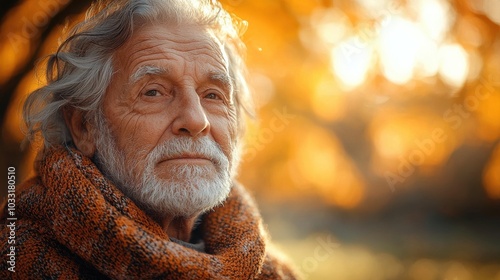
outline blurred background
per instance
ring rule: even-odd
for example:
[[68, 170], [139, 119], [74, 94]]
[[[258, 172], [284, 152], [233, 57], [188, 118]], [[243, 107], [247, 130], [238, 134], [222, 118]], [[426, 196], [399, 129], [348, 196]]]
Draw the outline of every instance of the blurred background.
[[[249, 121], [244, 158], [238, 177], [255, 195], [276, 247], [285, 253], [305, 279], [370, 279], [467, 280], [471, 279], [500, 280], [500, 0], [227, 0], [222, 2], [227, 10], [236, 15], [248, 50], [249, 81], [254, 94], [258, 117]], [[31, 175], [35, 148], [20, 150], [23, 123], [20, 116], [23, 99], [44, 82], [34, 69], [36, 61], [55, 50], [64, 25], [80, 19], [91, 1], [51, 0], [7, 1], [2, 2], [0, 34], [0, 73], [1, 169], [6, 173], [9, 166], [16, 167], [18, 184]], [[5, 198], [6, 184], [2, 183], [1, 196]]]

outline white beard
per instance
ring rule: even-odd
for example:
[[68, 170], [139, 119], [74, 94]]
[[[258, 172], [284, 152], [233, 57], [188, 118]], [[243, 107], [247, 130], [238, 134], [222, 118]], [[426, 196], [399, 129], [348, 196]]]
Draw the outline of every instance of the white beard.
[[[191, 217], [207, 211], [221, 204], [227, 197], [231, 188], [232, 174], [229, 161], [217, 143], [207, 137], [200, 138], [195, 140], [190, 137], [177, 137], [159, 145], [147, 155], [145, 160], [137, 160], [145, 152], [138, 151], [118, 150], [115, 141], [105, 120], [102, 116], [97, 122], [97, 132], [95, 162], [103, 173], [107, 177], [142, 209], [158, 218], [170, 216], [179, 217]], [[154, 173], [155, 165], [163, 159], [184, 153], [193, 153], [205, 155], [215, 165], [215, 172], [213, 166], [188, 165], [190, 164], [176, 166], [167, 171], [171, 174], [168, 179], [158, 178]], [[237, 147], [230, 152], [233, 157], [237, 156]], [[232, 162], [238, 162], [233, 158]]]

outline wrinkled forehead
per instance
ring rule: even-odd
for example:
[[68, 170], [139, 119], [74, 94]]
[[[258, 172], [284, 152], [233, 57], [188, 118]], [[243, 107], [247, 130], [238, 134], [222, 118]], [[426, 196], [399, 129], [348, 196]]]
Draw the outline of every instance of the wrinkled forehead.
[[126, 69], [130, 71], [136, 71], [141, 65], [145, 61], [160, 63], [179, 62], [175, 60], [181, 60], [194, 63], [203, 68], [214, 68], [204, 70], [213, 72], [218, 71], [229, 72], [229, 60], [220, 39], [214, 33], [211, 29], [203, 26], [191, 25], [183, 25], [151, 24], [135, 29], [132, 35], [116, 52], [114, 56], [114, 61], [118, 69]]

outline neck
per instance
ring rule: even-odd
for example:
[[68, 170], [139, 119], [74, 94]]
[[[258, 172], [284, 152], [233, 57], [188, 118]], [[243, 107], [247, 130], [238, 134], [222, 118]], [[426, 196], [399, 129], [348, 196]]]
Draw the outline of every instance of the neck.
[[185, 242], [189, 242], [191, 238], [192, 231], [201, 213], [199, 213], [189, 217], [176, 216], [170, 215], [164, 215], [157, 213], [153, 211], [147, 210], [147, 207], [141, 207], [140, 203], [136, 202], [139, 207], [144, 210], [146, 214], [162, 227], [162, 229], [166, 232], [168, 236]]
[[184, 217], [167, 217], [157, 221], [163, 229], [170, 237], [187, 242], [191, 239], [191, 235], [197, 216], [188, 218]]

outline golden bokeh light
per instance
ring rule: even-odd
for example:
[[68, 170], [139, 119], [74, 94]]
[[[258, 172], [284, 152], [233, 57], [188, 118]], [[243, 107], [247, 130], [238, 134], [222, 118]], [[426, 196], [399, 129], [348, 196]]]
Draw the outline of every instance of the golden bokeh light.
[[449, 157], [461, 140], [458, 137], [444, 120], [438, 116], [434, 116], [424, 110], [411, 110], [403, 112], [389, 110], [379, 114], [374, 120], [371, 129], [371, 135], [376, 153], [372, 160], [372, 170], [381, 176], [386, 176], [390, 171], [390, 174], [397, 174], [402, 172], [401, 169], [412, 170], [419, 168], [429, 169], [442, 165]]
[[421, 48], [421, 44], [425, 39], [424, 35], [415, 23], [403, 18], [395, 16], [382, 28], [379, 41], [382, 71], [387, 79], [397, 84], [404, 84], [413, 78], [415, 68], [417, 63], [418, 53]]
[[[341, 20], [325, 24], [319, 23], [320, 38], [333, 45], [331, 53], [332, 67], [334, 73], [346, 90], [350, 90], [363, 84], [366, 80], [370, 71], [378, 61], [381, 73], [390, 81], [396, 84], [403, 85], [415, 78], [431, 77], [438, 73], [442, 80], [453, 88], [461, 88], [464, 84], [469, 73], [470, 63], [469, 55], [460, 44], [456, 43], [453, 38], [447, 38], [447, 34], [456, 19], [454, 11], [446, 1], [438, 0], [416, 0], [410, 2], [404, 13], [386, 8], [385, 15], [373, 24], [364, 26], [353, 36], [346, 38], [339, 42], [339, 37], [324, 35], [336, 28], [340, 31], [337, 35], [346, 33], [350, 28], [348, 24]], [[477, 69], [473, 69], [476, 76], [478, 75]], [[340, 12], [335, 14], [340, 14], [340, 19], [344, 18]], [[481, 63], [476, 57], [475, 63]], [[469, 40], [481, 40], [473, 38]]]
[[[325, 42], [325, 43], [333, 45], [337, 43], [349, 32], [350, 26], [349, 20], [347, 16], [340, 10], [332, 8], [328, 9], [319, 9], [315, 10], [311, 16], [311, 20], [310, 24], [315, 30], [318, 35], [320, 40]], [[310, 43], [318, 42], [314, 41]]]
[[15, 10], [8, 14], [1, 27], [1, 38], [4, 43], [0, 45], [0, 58], [2, 62], [2, 66], [0, 69], [0, 83], [5, 83], [20, 67], [24, 63], [25, 63], [30, 51], [30, 34], [35, 34], [33, 30], [29, 30], [25, 27], [17, 22], [19, 17], [30, 9], [33, 9], [32, 5], [25, 1], [25, 5], [20, 6]]
[[478, 129], [479, 133], [479, 137], [485, 141], [492, 142], [499, 138], [500, 138], [500, 110], [498, 109], [500, 105], [500, 90], [495, 88], [491, 84], [484, 87], [485, 88], [480, 88], [487, 99], [480, 103], [477, 114], [479, 122], [479, 126]]
[[331, 59], [333, 72], [339, 79], [344, 89], [349, 90], [358, 86], [365, 82], [373, 61], [373, 49], [368, 45], [366, 45], [360, 41], [358, 37], [351, 37], [341, 43], [332, 49], [331, 54]]
[[21, 114], [22, 110], [22, 105], [24, 101], [27, 94], [35, 90], [40, 87], [40, 85], [37, 80], [33, 72], [30, 72], [31, 75], [27, 75], [22, 81], [18, 88], [14, 97], [13, 104], [9, 109], [7, 113], [7, 118], [5, 128], [7, 131], [16, 141], [21, 142], [24, 137], [23, 131], [24, 125]]
[[439, 73], [444, 82], [453, 87], [457, 88], [461, 88], [465, 82], [468, 75], [469, 66], [469, 62], [468, 55], [461, 45], [457, 44], [452, 44], [448, 45], [444, 45], [440, 48], [439, 52], [440, 56], [440, 64]]
[[8, 44], [3, 44], [1, 45], [0, 46], [0, 61], [2, 61], [2, 66], [0, 70], [0, 83], [4, 84], [7, 80], [7, 79], [11, 77], [12, 73], [16, 70], [17, 66], [17, 61], [18, 63], [16, 56], [12, 55], [13, 51], [10, 48]]
[[331, 81], [324, 81], [319, 83], [318, 83], [313, 93], [311, 106], [314, 113], [320, 118], [326, 121], [331, 122], [335, 121], [343, 117], [345, 113], [346, 97], [344, 93], [340, 89], [336, 89], [336, 85]]
[[417, 14], [417, 22], [428, 36], [433, 40], [440, 43], [446, 37], [455, 19], [455, 13], [447, 0], [413, 0], [409, 1], [411, 10]]
[[500, 145], [498, 145], [494, 151], [491, 156], [491, 158], [486, 167], [483, 176], [484, 186], [485, 190], [489, 197], [495, 199], [500, 200]]
[[296, 148], [293, 153], [293, 164], [304, 182], [317, 190], [324, 198], [328, 202], [343, 208], [352, 208], [357, 206], [362, 200], [364, 196], [364, 183], [359, 173], [345, 154], [339, 142], [334, 136], [319, 128], [314, 128], [314, 125], [309, 124], [309, 129], [307, 134], [296, 139]]

